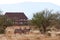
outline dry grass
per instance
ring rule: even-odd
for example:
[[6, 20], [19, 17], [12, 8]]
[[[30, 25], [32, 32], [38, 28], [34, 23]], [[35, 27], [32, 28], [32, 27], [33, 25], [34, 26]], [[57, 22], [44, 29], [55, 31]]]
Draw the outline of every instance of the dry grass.
[[60, 40], [60, 37], [56, 36], [58, 37], [50, 37], [39, 35], [33, 34], [35, 35], [29, 34], [25, 34], [27, 35], [23, 34], [24, 35], [17, 34], [16, 35], [15, 34], [8, 36], [9, 35], [4, 35], [0, 36], [0, 40]]
[[[51, 37], [45, 35], [33, 33], [25, 34], [20, 34], [22, 35], [18, 34], [14, 34], [13, 31], [15, 28], [19, 28], [17, 27], [11, 27], [13, 28], [10, 27], [11, 30], [9, 30], [13, 32], [10, 33], [6, 32], [6, 34], [0, 34], [0, 40], [60, 40], [60, 37], [59, 36]], [[7, 31], [10, 29], [8, 28], [7, 27], [8, 30]]]

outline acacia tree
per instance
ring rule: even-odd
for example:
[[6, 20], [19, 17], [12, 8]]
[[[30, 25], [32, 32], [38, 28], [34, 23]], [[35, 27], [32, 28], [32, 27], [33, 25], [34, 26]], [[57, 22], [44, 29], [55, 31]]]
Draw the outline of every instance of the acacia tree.
[[[59, 20], [59, 15], [55, 13], [51, 13], [53, 12], [48, 10], [43, 10], [43, 11], [35, 13], [33, 16], [32, 21], [31, 19], [32, 24], [38, 27], [40, 31], [40, 27], [41, 28], [43, 29], [43, 33], [47, 33], [46, 32], [47, 27], [51, 26], [50, 27], [54, 24], [59, 22], [56, 21]], [[53, 21], [54, 21], [54, 22], [53, 23]]]
[[11, 20], [7, 20], [8, 18], [4, 15], [0, 15], [0, 33], [4, 33], [6, 28], [9, 26], [12, 26], [13, 25], [13, 21]]

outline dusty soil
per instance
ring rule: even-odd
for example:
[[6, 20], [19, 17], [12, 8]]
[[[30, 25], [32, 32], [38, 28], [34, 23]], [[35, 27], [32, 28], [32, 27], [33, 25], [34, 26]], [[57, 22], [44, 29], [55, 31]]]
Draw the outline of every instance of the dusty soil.
[[[60, 40], [60, 37], [59, 36], [55, 36], [51, 37], [41, 34], [32, 33], [26, 34], [15, 34], [13, 33], [14, 29], [14, 28], [18, 28], [20, 27], [9, 27], [11, 28], [7, 28], [6, 33], [7, 34], [0, 34], [0, 40]], [[11, 33], [8, 32], [10, 29]]]
[[57, 37], [50, 37], [41, 35], [31, 34], [21, 34], [23, 35], [17, 34], [13, 34], [9, 36], [7, 35], [1, 34], [0, 36], [0, 40], [60, 40], [60, 37], [56, 36]]

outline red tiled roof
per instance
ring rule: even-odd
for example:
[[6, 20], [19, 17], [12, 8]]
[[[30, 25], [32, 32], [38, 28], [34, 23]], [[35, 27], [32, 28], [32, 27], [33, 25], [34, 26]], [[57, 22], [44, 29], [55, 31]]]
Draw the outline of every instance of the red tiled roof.
[[5, 15], [10, 18], [14, 18], [15, 17], [21, 19], [28, 19], [24, 13], [22, 12], [6, 12]]

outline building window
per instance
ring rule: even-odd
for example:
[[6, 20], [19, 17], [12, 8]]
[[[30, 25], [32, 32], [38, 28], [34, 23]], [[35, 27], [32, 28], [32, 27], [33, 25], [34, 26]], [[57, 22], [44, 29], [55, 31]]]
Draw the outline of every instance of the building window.
[[23, 22], [18, 23], [21, 24], [23, 24]]
[[25, 21], [27, 19], [20, 19], [21, 22], [22, 20]]
[[7, 21], [8, 21], [12, 19], [7, 19]]
[[24, 21], [26, 20], [25, 18]]
[[18, 24], [18, 22], [15, 22], [15, 24]]
[[19, 19], [22, 21], [24, 19]]

